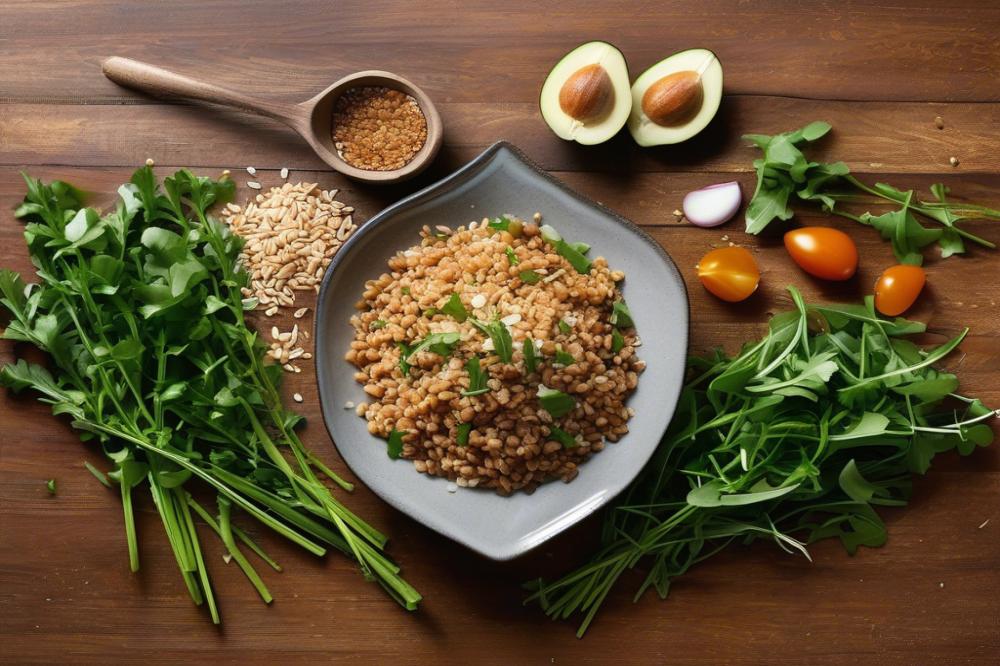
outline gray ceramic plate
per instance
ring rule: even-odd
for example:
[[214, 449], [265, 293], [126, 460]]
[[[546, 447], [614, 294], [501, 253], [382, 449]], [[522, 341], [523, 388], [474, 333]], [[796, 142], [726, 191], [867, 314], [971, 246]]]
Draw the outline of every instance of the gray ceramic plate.
[[[573, 192], [534, 165], [509, 143], [500, 142], [448, 177], [384, 210], [359, 229], [337, 254], [325, 276], [319, 297], [315, 333], [317, 373], [322, 411], [328, 429], [342, 457], [360, 480], [393, 506], [435, 530], [494, 560], [507, 560], [523, 554], [594, 512], [625, 488], [651, 456], [674, 411], [684, 373], [688, 328], [688, 305], [683, 280], [671, 260], [654, 240], [628, 221]], [[451, 227], [508, 212], [528, 219], [536, 210], [567, 238], [592, 244], [591, 256], [605, 256], [611, 266], [626, 272], [623, 290], [643, 343], [638, 352], [648, 365], [629, 403], [636, 411], [628, 435], [582, 464], [578, 477], [568, 484], [558, 481], [545, 484], [529, 495], [520, 492], [506, 498], [487, 490], [461, 488], [449, 493], [447, 480], [417, 473], [410, 461], [389, 459], [385, 442], [368, 434], [365, 420], [344, 406], [346, 402], [360, 403], [367, 397], [353, 377], [354, 368], [343, 359], [354, 332], [348, 322], [366, 281], [383, 273], [389, 256], [418, 243], [421, 226], [444, 224]]]

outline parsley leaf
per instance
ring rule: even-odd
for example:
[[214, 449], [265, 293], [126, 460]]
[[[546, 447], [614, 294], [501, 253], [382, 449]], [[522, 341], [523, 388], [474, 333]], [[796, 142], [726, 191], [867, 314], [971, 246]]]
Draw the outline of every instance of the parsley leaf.
[[517, 266], [520, 262], [514, 250], [510, 247], [505, 247], [505, 253], [507, 258], [510, 266]]
[[469, 437], [472, 427], [472, 423], [459, 423], [456, 428], [456, 444], [459, 446], [466, 446], [468, 443]]

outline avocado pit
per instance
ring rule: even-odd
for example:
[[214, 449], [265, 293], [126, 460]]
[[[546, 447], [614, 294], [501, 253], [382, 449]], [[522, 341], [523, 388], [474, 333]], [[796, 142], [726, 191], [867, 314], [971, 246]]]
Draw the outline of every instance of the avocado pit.
[[604, 116], [610, 108], [614, 99], [614, 89], [607, 71], [602, 65], [595, 63], [581, 68], [569, 77], [560, 89], [559, 104], [564, 113], [581, 122], [595, 120]]
[[642, 110], [651, 121], [661, 126], [670, 127], [682, 125], [690, 120], [701, 108], [704, 98], [704, 89], [698, 72], [688, 70], [672, 73], [658, 80], [647, 89], [642, 98]]

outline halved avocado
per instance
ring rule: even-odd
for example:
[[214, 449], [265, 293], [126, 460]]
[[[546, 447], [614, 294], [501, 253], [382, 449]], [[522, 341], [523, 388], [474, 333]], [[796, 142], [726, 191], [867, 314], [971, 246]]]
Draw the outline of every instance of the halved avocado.
[[717, 56], [707, 49], [691, 49], [674, 54], [654, 65], [641, 74], [631, 87], [632, 107], [628, 121], [629, 131], [640, 146], [651, 146], [678, 143], [689, 139], [704, 129], [716, 114], [722, 97], [723, 71]]
[[595, 41], [583, 44], [566, 54], [550, 72], [542, 87], [539, 104], [542, 116], [551, 129], [561, 138], [588, 145], [601, 143], [613, 137], [625, 124], [632, 106], [632, 96], [629, 89], [629, 76], [624, 56], [617, 48], [607, 42]]

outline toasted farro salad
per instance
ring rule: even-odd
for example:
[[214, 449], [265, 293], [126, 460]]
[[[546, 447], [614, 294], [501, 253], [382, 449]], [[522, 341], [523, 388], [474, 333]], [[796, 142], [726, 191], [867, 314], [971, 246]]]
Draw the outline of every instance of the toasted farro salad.
[[625, 435], [633, 411], [625, 405], [645, 365], [634, 352], [640, 344], [619, 286], [625, 274], [610, 269], [603, 257], [588, 258], [589, 245], [566, 241], [537, 215], [530, 223], [509, 215], [457, 227], [424, 227], [420, 244], [395, 254], [388, 262], [388, 271], [368, 283], [351, 321], [356, 333], [345, 358], [357, 367], [356, 378], [372, 401], [356, 408], [367, 419], [369, 432], [386, 440], [390, 457], [410, 459], [418, 472], [451, 479], [457, 486], [490, 488], [506, 495], [520, 489], [530, 492], [549, 479], [572, 480], [589, 456]]

